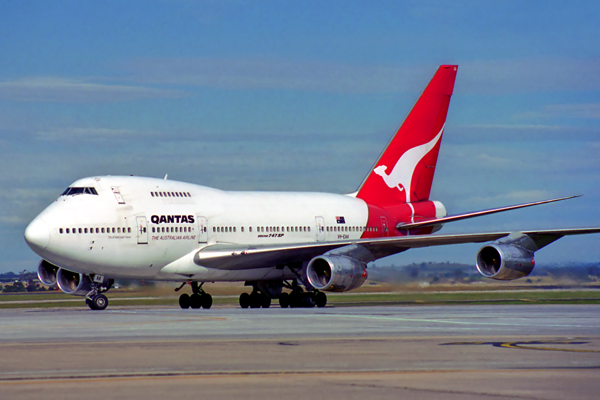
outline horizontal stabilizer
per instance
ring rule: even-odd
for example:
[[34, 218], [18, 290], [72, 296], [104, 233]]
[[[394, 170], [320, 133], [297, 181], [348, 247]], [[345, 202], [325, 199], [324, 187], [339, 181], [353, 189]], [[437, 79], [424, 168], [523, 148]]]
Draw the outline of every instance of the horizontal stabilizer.
[[401, 223], [396, 226], [396, 229], [401, 230], [407, 230], [426, 227], [461, 220], [497, 213], [512, 210], [549, 203], [571, 199], [579, 197], [582, 195], [578, 195], [576, 196], [572, 196], [535, 202], [508, 206], [503, 207], [454, 215], [438, 218], [429, 218], [414, 222], [406, 223]]

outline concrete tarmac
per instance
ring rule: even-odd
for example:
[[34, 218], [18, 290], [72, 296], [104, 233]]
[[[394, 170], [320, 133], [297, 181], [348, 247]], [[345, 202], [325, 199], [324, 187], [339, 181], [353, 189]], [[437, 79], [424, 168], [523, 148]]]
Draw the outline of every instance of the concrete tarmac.
[[367, 399], [378, 398], [427, 399], [598, 399], [600, 391], [600, 305], [485, 305], [481, 306], [398, 306], [309, 309], [262, 309], [214, 308], [210, 310], [186, 310], [165, 308], [113, 307], [101, 312], [86, 309], [0, 309], [0, 395], [2, 399], [76, 398], [97, 399], [233, 398], [260, 399], [281, 397], [286, 399], [321, 398]]

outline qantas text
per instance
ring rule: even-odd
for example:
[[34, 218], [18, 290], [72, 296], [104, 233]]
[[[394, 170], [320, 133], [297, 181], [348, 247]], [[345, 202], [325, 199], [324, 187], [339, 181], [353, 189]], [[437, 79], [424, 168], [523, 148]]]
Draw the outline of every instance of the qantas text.
[[190, 215], [159, 215], [161, 216], [155, 215], [151, 215], [151, 222], [155, 224], [166, 223], [195, 223], [194, 216]]

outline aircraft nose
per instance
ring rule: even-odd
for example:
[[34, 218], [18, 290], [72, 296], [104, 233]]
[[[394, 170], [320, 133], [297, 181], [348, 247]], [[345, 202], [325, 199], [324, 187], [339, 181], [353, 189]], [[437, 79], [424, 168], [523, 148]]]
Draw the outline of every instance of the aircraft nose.
[[24, 236], [27, 243], [34, 251], [39, 250], [37, 251], [44, 250], [48, 246], [50, 238], [50, 231], [47, 225], [42, 219], [36, 218], [28, 225], [25, 231]]

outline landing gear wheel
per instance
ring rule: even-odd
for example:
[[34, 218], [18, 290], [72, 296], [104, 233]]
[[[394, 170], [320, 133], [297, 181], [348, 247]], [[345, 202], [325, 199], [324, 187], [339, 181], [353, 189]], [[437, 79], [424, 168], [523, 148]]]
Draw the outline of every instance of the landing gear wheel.
[[201, 295], [201, 307], [205, 309], [210, 309], [212, 305], [212, 297], [210, 294], [206, 293], [205, 293]]
[[285, 293], [281, 293], [279, 297], [279, 303], [281, 308], [287, 308], [290, 304], [289, 294], [284, 292]]
[[188, 294], [184, 293], [179, 298], [179, 304], [182, 309], [188, 309], [190, 306], [190, 297]]
[[261, 306], [264, 308], [269, 308], [271, 304], [271, 298], [267, 295], [263, 294], [261, 297]]
[[247, 308], [250, 306], [250, 295], [247, 293], [242, 293], [239, 298], [239, 303], [241, 307], [242, 308], [246, 309]]
[[317, 292], [315, 296], [314, 297], [316, 305], [316, 306], [320, 308], [325, 307], [325, 306], [327, 302], [327, 297], [325, 293], [321, 292]]
[[93, 310], [103, 310], [107, 308], [108, 304], [108, 300], [106, 296], [102, 294], [97, 294], [92, 297], [88, 302], [86, 298], [86, 303], [88, 303], [88, 306]]
[[201, 295], [197, 294], [192, 294], [190, 297], [190, 307], [193, 309], [198, 309], [201, 307], [202, 301]]
[[251, 294], [250, 295], [250, 307], [253, 308], [260, 308], [262, 304], [262, 298], [261, 294], [255, 292]]

